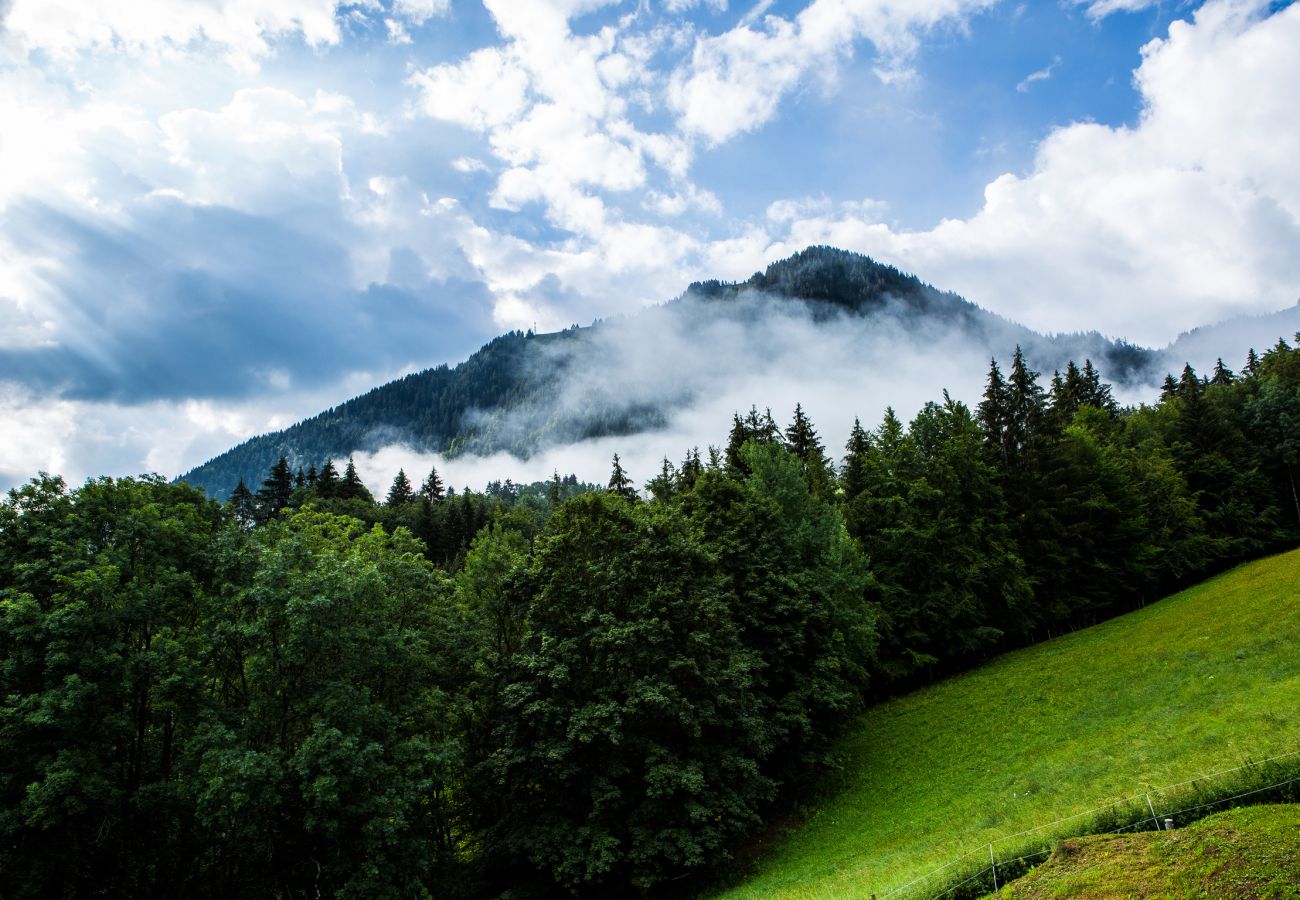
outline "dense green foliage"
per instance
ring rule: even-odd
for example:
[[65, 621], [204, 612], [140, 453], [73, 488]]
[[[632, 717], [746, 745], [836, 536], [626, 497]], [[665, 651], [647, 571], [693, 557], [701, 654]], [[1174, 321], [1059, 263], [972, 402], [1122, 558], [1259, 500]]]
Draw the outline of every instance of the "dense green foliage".
[[1186, 370], [1156, 406], [1121, 411], [1091, 365], [1069, 366], [1044, 389], [1018, 349], [1005, 376], [995, 362], [978, 412], [946, 397], [904, 425], [892, 412], [872, 431], [856, 426], [838, 468], [801, 406], [783, 430], [767, 411], [735, 416], [727, 444], [663, 465], [644, 498], [617, 456], [606, 490], [565, 478], [455, 492], [433, 470], [416, 486], [403, 471], [377, 500], [348, 463], [309, 459], [305, 470], [278, 456], [255, 492], [242, 482], [225, 504], [155, 478], [92, 481], [74, 491], [46, 475], [11, 493], [0, 511], [0, 809], [0, 894], [13, 895], [391, 896], [566, 892], [595, 895], [687, 885], [730, 858], [776, 809], [834, 763], [833, 740], [870, 701], [977, 663], [995, 653], [1138, 606], [1189, 580], [1300, 537], [1295, 424], [1300, 414], [1300, 353], [1281, 341], [1237, 377], [1222, 367], [1209, 379]]

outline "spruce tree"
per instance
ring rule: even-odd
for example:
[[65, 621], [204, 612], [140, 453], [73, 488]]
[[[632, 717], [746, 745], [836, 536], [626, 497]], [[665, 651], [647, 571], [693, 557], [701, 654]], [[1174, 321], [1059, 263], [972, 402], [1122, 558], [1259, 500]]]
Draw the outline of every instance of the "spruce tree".
[[[442, 482], [437, 472], [436, 467], [431, 466], [429, 474], [424, 481], [420, 489], [420, 495], [431, 502], [441, 502], [444, 498], [444, 491]], [[449, 496], [451, 491], [447, 491]]]
[[665, 502], [671, 500], [674, 495], [677, 483], [677, 474], [666, 456], [662, 459], [661, 472], [647, 483], [647, 489], [656, 501]]
[[1229, 385], [1235, 382], [1235, 374], [1225, 366], [1221, 357], [1218, 357], [1210, 383], [1217, 385]]
[[564, 485], [557, 469], [553, 471], [553, 477], [548, 483], [548, 504], [552, 513], [562, 504], [564, 495]]
[[617, 452], [613, 458], [613, 467], [607, 490], [612, 493], [631, 501], [640, 499], [630, 477], [629, 478], [623, 469]]
[[272, 466], [269, 475], [257, 493], [260, 513], [264, 521], [270, 520], [282, 509], [286, 507], [291, 499], [293, 488], [293, 478], [286, 456], [281, 456], [276, 464]]
[[398, 508], [410, 502], [414, 496], [414, 491], [403, 469], [400, 468], [391, 486], [386, 499], [386, 505], [391, 508]]
[[246, 485], [241, 475], [237, 485], [233, 490], [229, 498], [229, 504], [236, 521], [243, 527], [251, 527], [256, 522], [256, 501], [253, 494]]
[[844, 502], [850, 502], [866, 488], [868, 483], [867, 467], [870, 448], [870, 438], [862, 427], [859, 420], [856, 416], [846, 447], [846, 452], [841, 478], [841, 484]]
[[339, 477], [332, 460], [327, 457], [318, 474], [316, 481], [316, 489], [319, 496], [323, 499], [330, 499], [337, 496], [339, 488]]
[[355, 466], [354, 461], [350, 455], [344, 476], [339, 486], [337, 496], [343, 499], [356, 499], [368, 502], [373, 502], [373, 497], [360, 478]]
[[694, 447], [687, 454], [677, 473], [677, 487], [679, 492], [686, 492], [691, 490], [704, 470], [703, 464], [698, 447]]

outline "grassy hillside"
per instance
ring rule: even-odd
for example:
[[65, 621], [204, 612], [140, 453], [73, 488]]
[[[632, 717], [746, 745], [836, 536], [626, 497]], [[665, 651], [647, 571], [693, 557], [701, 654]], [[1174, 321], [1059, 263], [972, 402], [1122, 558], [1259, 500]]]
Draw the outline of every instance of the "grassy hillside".
[[1085, 897], [1095, 900], [1184, 897], [1253, 898], [1300, 898], [1300, 804], [1258, 806], [1221, 813], [1175, 831], [1078, 838], [1062, 842], [1046, 865], [1007, 886], [995, 896], [1009, 900], [1046, 900], [1050, 898]]
[[1166, 786], [1300, 747], [1300, 550], [1243, 566], [1137, 612], [1067, 636], [1006, 655], [977, 670], [871, 709], [842, 745], [845, 786], [768, 852], [747, 881], [727, 893], [728, 897], [867, 897], [886, 893], [958, 857], [1006, 836], [1145, 790]]

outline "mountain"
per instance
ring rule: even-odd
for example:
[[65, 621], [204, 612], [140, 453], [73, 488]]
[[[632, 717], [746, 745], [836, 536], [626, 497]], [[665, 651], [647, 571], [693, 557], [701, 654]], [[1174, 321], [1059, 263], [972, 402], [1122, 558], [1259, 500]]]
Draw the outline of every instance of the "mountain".
[[[783, 403], [788, 393], [808, 406], [811, 395], [836, 395], [866, 413], [887, 403], [923, 402], [949, 387], [977, 395], [991, 355], [1005, 360], [1016, 345], [1022, 346], [1032, 364], [1048, 374], [1071, 360], [1091, 359], [1107, 380], [1145, 398], [1170, 368], [1167, 355], [1096, 334], [1041, 335], [866, 256], [826, 247], [811, 247], [741, 282], [704, 281], [690, 285], [679, 298], [636, 314], [547, 334], [513, 332], [497, 337], [459, 365], [434, 367], [396, 380], [280, 431], [252, 438], [180, 477], [223, 498], [241, 478], [255, 486], [282, 454], [294, 468], [394, 445], [451, 456], [506, 451], [524, 459], [546, 448], [602, 437], [673, 429], [687, 412], [710, 412], [714, 439], [735, 409]], [[1212, 328], [1195, 336], [1197, 344], [1213, 340]]]

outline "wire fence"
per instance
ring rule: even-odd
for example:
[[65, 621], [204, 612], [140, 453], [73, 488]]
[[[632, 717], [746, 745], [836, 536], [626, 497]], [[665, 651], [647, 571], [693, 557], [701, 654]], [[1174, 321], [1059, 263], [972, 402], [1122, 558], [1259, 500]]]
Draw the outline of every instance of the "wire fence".
[[1060, 840], [1087, 835], [1158, 830], [1187, 824], [1222, 809], [1262, 802], [1300, 801], [1300, 749], [1133, 795], [1009, 835], [1003, 835], [907, 883], [872, 896], [885, 900], [968, 900], [994, 891], [1049, 858]]

